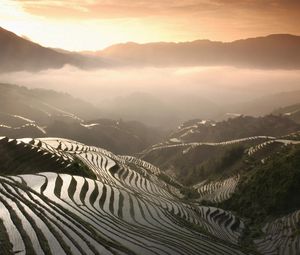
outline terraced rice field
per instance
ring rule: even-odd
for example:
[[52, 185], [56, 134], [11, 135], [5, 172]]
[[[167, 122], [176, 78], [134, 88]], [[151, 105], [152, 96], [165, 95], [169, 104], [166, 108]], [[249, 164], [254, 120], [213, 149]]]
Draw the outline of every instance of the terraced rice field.
[[240, 144], [251, 141], [265, 141], [277, 139], [275, 137], [267, 136], [253, 136], [255, 137], [250, 137], [232, 140], [228, 141], [220, 142], [193, 142], [189, 143], [175, 142], [170, 142], [168, 141], [164, 143], [161, 143], [154, 145], [148, 149], [144, 150], [141, 154], [142, 159], [143, 158], [147, 156], [147, 154], [149, 154], [154, 151], [161, 150], [163, 150], [171, 148], [182, 148], [182, 153], [184, 154], [199, 146], [225, 146], [229, 145]]
[[[288, 139], [276, 139], [272, 140], [261, 143], [249, 148], [248, 151], [248, 155], [251, 156], [255, 155], [258, 152], [270, 146], [270, 145], [274, 145], [274, 143], [278, 143], [283, 145], [296, 144], [300, 144], [300, 141], [296, 140]], [[290, 138], [294, 138], [291, 136], [287, 137]]]
[[234, 192], [237, 185], [239, 181], [240, 177], [239, 175], [220, 181], [211, 182], [207, 183], [203, 182], [199, 184], [194, 186], [194, 190], [195, 188], [201, 197], [197, 200], [199, 201], [203, 201], [203, 200], [212, 202], [217, 203], [222, 202], [230, 198], [231, 196]]
[[278, 219], [272, 222], [268, 223], [264, 226], [263, 231], [265, 235], [263, 238], [255, 240], [256, 245], [258, 250], [263, 254], [270, 254], [287, 255], [285, 254], [294, 255], [298, 255], [300, 251], [300, 236], [299, 232], [300, 226], [300, 210]]
[[236, 217], [231, 213], [223, 210], [219, 208], [203, 206], [199, 206], [198, 209], [200, 213], [203, 227], [210, 233], [220, 238], [228, 241], [232, 243], [236, 243], [237, 244], [245, 227], [243, 222], [237, 217]]
[[[204, 181], [192, 187], [198, 191], [200, 198], [196, 200], [184, 201], [181, 192], [182, 185], [155, 166], [143, 160], [130, 156], [118, 156], [106, 150], [74, 141], [60, 138], [20, 139], [11, 139], [0, 137], [1, 149], [9, 148], [19, 160], [10, 161], [9, 171], [15, 170], [14, 175], [10, 174], [0, 175], [0, 254], [218, 254], [253, 254], [244, 250], [239, 246], [245, 227], [244, 221], [232, 213], [219, 208], [198, 205], [203, 200], [219, 203], [231, 197], [240, 179], [239, 175], [220, 181], [210, 182]], [[264, 236], [260, 239], [255, 240], [255, 245], [261, 254], [299, 254], [300, 241], [299, 237], [300, 211], [296, 212], [269, 223], [263, 228]], [[274, 143], [288, 144], [290, 140], [270, 139], [250, 149], [254, 153]], [[79, 161], [83, 171], [89, 171], [95, 178], [89, 178], [79, 172], [72, 174], [72, 167]], [[223, 145], [245, 141], [242, 139], [218, 144]], [[248, 138], [260, 140], [267, 137]]]
[[[0, 176], [0, 241], [7, 245], [0, 251], [5, 254], [17, 253], [22, 254], [245, 254], [237, 244], [243, 228], [243, 223], [233, 215], [218, 208], [202, 207], [181, 200], [179, 186], [167, 183], [160, 178], [160, 170], [148, 163], [134, 158], [115, 155], [103, 149], [85, 145], [74, 141], [56, 138], [34, 139], [21, 139], [17, 140], [2, 138], [0, 142], [11, 144], [16, 148], [16, 153], [31, 150], [42, 155], [49, 155], [54, 161], [59, 160], [64, 163], [61, 168], [55, 171], [39, 172], [28, 174], [4, 175]], [[73, 163], [79, 160], [97, 177], [93, 179], [64, 173]], [[12, 162], [12, 167], [20, 168], [19, 161]], [[28, 164], [32, 163], [28, 157]]]
[[298, 140], [299, 142], [300, 138], [300, 131], [296, 131], [298, 132], [294, 132], [287, 135], [281, 137], [281, 139], [294, 140]]

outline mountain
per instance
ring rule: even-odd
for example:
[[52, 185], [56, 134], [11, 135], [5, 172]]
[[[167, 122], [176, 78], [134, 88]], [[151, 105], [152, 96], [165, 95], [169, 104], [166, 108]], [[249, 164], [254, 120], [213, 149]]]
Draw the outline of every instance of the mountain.
[[0, 134], [14, 138], [29, 137], [43, 137], [47, 136], [62, 137], [73, 139], [96, 146], [100, 145], [105, 148], [121, 154], [130, 154], [138, 152], [161, 140], [166, 132], [135, 121], [125, 121], [100, 118], [103, 114], [101, 110], [93, 105], [64, 93], [59, 93], [54, 91], [41, 89], [30, 89], [14, 85], [4, 84], [0, 84]]
[[18, 36], [15, 34], [0, 27], [0, 53], [1, 57], [0, 62], [0, 72], [21, 71], [25, 70], [28, 71], [37, 71], [45, 69], [55, 69], [62, 68], [63, 66], [68, 64], [82, 68], [91, 68], [103, 66], [107, 64], [102, 59], [93, 57], [83, 56], [82, 55], [68, 52], [68, 53], [61, 52], [48, 48], [43, 47], [35, 43]]
[[229, 66], [255, 68], [268, 69], [300, 69], [300, 36], [285, 34], [274, 34], [264, 37], [252, 38], [230, 42], [220, 42], [205, 40], [199, 40], [190, 42], [170, 43], [165, 42], [141, 44], [133, 43], [117, 44], [100, 51], [94, 53], [95, 55], [116, 60], [122, 65], [137, 66], [224, 66]]
[[129, 43], [113, 45], [101, 51], [76, 53], [58, 49], [46, 48], [20, 37], [15, 34], [0, 27], [0, 72], [17, 71], [37, 71], [52, 68], [60, 68], [67, 64], [86, 69], [108, 67], [131, 66], [155, 66], [159, 67], [174, 66], [229, 66], [264, 69], [300, 69], [300, 36], [284, 34], [275, 34], [264, 37], [251, 38], [229, 42], [220, 42], [205, 40], [198, 40], [190, 42], [172, 43], [165, 42], [141, 44], [133, 43]]

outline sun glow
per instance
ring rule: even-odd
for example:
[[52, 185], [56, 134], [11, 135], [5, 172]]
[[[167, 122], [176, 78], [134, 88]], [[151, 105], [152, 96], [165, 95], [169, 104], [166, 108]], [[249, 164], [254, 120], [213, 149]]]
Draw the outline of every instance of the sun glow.
[[[171, 41], [175, 42], [199, 39], [199, 33], [208, 38], [214, 38], [207, 30], [207, 26], [202, 32], [199, 25], [196, 29], [190, 26], [184, 16], [176, 17], [165, 15], [156, 17], [155, 15], [135, 15], [127, 17], [110, 17], [109, 13], [104, 18], [101, 12], [98, 17], [88, 18], [79, 18], [73, 15], [62, 17], [61, 12], [56, 19], [54, 12], [56, 9], [61, 11], [61, 6], [56, 6], [62, 1], [22, 1], [2, 0], [0, 12], [0, 26], [21, 36], [25, 36], [31, 40], [46, 47], [58, 48], [76, 51], [80, 51], [89, 50], [93, 51], [102, 49], [116, 43], [122, 43], [131, 41], [141, 43], [161, 41]], [[43, 13], [38, 15], [34, 12], [30, 12], [25, 8], [26, 4]], [[50, 3], [52, 6], [48, 16], [45, 10]], [[85, 13], [85, 10], [79, 10], [75, 8], [76, 12]], [[66, 6], [74, 11], [73, 7], [66, 5]]]
[[[243, 38], [261, 36], [273, 33], [283, 33], [299, 34], [300, 23], [297, 10], [299, 3], [290, 4], [277, 1], [282, 8], [272, 6], [267, 10], [257, 1], [246, 1], [242, 4], [238, 4], [234, 1], [216, 0], [200, 0], [166, 1], [153, 0], [149, 1], [115, 0], [106, 1], [98, 0], [0, 0], [0, 26], [19, 35], [23, 35], [35, 42], [47, 47], [59, 48], [76, 51], [89, 50], [99, 50], [114, 44], [131, 41], [141, 43], [164, 41], [190, 41], [200, 39], [206, 39], [222, 41], [230, 41]], [[281, 16], [280, 23], [275, 17]]]
[[6, 0], [2, 0], [0, 12], [0, 26], [15, 33], [20, 36], [25, 36], [31, 40], [47, 47], [59, 48], [76, 51], [87, 50], [97, 50], [102, 49], [116, 43], [132, 41], [143, 43], [154, 41], [177, 41], [175, 37], [171, 34], [165, 33], [164, 28], [146, 18], [142, 20], [139, 18], [125, 18], [103, 19], [71, 20], [60, 21], [62, 20], [49, 19], [42, 17], [32, 15], [24, 11], [19, 4]]

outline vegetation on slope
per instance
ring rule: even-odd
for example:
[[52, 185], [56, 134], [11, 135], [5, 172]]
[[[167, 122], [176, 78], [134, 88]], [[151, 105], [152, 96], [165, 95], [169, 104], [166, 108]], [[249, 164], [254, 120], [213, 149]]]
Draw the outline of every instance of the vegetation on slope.
[[193, 148], [189, 153], [183, 154], [182, 149], [177, 147], [165, 150], [154, 151], [145, 157], [145, 160], [150, 162], [158, 166], [162, 169], [166, 169], [168, 174], [175, 175], [177, 180], [185, 185], [192, 185], [207, 179], [213, 179], [221, 177], [228, 177], [235, 173], [234, 171], [242, 164], [241, 160], [245, 149], [243, 145], [213, 146], [207, 145], [204, 145]]
[[188, 186], [190, 184], [194, 184], [200, 181], [200, 180], [211, 179], [217, 178], [221, 176], [223, 177], [230, 176], [233, 172], [232, 166], [236, 165], [237, 163], [241, 163], [240, 161], [243, 156], [245, 148], [241, 145], [235, 145], [230, 147], [224, 151], [218, 156], [213, 159], [206, 161], [202, 164], [194, 166], [188, 173], [185, 182]]
[[68, 123], [62, 120], [51, 122], [46, 129], [48, 136], [55, 137], [62, 137], [78, 141], [87, 144], [104, 148], [118, 154], [132, 154], [140, 151], [161, 140], [164, 133], [158, 129], [150, 127], [138, 122], [130, 121], [124, 121], [120, 120], [118, 121], [107, 119], [99, 119], [97, 120], [88, 122], [92, 125], [96, 124], [91, 127], [85, 127], [79, 123], [74, 122], [72, 123]]
[[277, 216], [286, 214], [300, 208], [300, 146], [288, 146], [267, 160], [265, 164], [261, 164], [255, 165], [247, 171], [250, 171], [243, 176], [234, 195], [228, 200], [224, 202], [223, 206], [228, 209], [236, 211], [240, 215], [251, 219], [257, 222], [262, 222], [267, 216]]
[[86, 177], [93, 179], [96, 179], [96, 175], [91, 171], [89, 167], [85, 164], [78, 158], [75, 155], [75, 158], [73, 162], [71, 164], [68, 170], [66, 171], [65, 172], [69, 174], [81, 176]]
[[95, 178], [95, 174], [80, 160], [74, 155], [74, 161], [66, 160], [63, 159], [59, 156], [49, 152], [46, 150], [39, 150], [39, 147], [33, 147], [29, 145], [22, 143], [18, 144], [16, 140], [9, 142], [7, 138], [5, 139], [0, 140], [0, 155], [1, 153], [0, 163], [1, 167], [0, 172], [1, 175], [26, 174], [30, 174], [40, 172], [53, 172], [69, 174], [82, 176], [84, 177]]

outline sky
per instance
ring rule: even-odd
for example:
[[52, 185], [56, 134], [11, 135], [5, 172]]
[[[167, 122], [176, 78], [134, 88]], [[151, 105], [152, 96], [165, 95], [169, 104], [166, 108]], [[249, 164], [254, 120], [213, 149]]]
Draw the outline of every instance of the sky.
[[0, 13], [0, 26], [28, 39], [47, 47], [59, 48], [76, 51], [93, 50], [99, 50], [114, 44], [131, 41], [142, 43], [162, 41], [190, 41], [200, 39], [206, 39], [222, 41], [231, 41], [244, 38], [260, 36], [276, 33], [286, 33], [300, 35], [300, 0], [294, 0], [0, 0], [1, 4]]

